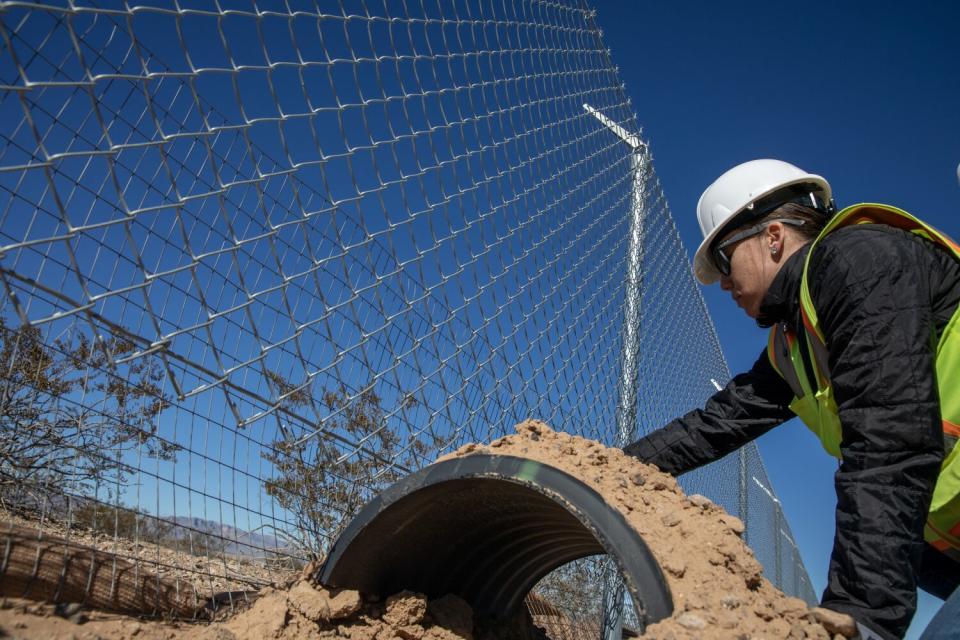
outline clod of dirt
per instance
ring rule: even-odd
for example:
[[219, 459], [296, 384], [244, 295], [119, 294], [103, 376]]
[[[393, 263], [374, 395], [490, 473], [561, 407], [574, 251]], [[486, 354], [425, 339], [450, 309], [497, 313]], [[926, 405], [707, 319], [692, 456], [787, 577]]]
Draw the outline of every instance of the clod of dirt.
[[857, 631], [855, 621], [848, 615], [819, 607], [817, 607], [811, 610], [812, 617], [818, 621], [828, 632], [849, 637], [856, 635]]
[[472, 635], [473, 623], [473, 611], [469, 604], [457, 595], [449, 594], [428, 603], [428, 614], [438, 628], [447, 629], [453, 636], [467, 638]]
[[409, 591], [404, 591], [389, 597], [386, 601], [386, 611], [383, 616], [383, 620], [392, 626], [400, 628], [412, 625], [418, 625], [422, 622], [427, 611], [427, 600], [425, 596]]
[[[208, 626], [200, 637], [206, 640], [218, 640], [216, 633], [226, 629], [235, 640], [258, 640], [262, 638], [273, 638], [281, 640], [302, 640], [348, 638], [352, 640], [391, 640], [397, 638], [404, 640], [541, 640], [546, 637], [535, 626], [525, 609], [507, 621], [476, 620], [469, 605], [457, 596], [448, 595], [430, 602], [423, 594], [406, 591], [388, 597], [384, 602], [364, 601], [356, 591], [342, 590], [336, 592], [301, 580], [287, 592], [273, 590], [261, 596], [251, 609], [241, 613], [224, 623]], [[342, 607], [335, 606], [335, 602], [343, 603]]]
[[293, 586], [286, 596], [292, 608], [308, 619], [314, 622], [327, 622], [347, 618], [359, 611], [363, 603], [357, 592], [348, 590], [331, 591], [321, 588], [315, 588], [305, 581], [300, 581]]

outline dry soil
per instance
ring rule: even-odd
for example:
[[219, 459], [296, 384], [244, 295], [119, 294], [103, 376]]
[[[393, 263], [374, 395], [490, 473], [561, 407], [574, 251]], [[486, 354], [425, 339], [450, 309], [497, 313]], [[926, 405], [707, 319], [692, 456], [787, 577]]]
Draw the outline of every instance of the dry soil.
[[[685, 496], [674, 479], [653, 467], [590, 440], [552, 430], [543, 422], [527, 421], [516, 426], [517, 433], [485, 445], [469, 444], [446, 458], [485, 453], [526, 457], [571, 473], [601, 494], [642, 536], [663, 569], [676, 607], [672, 616], [648, 628], [644, 637], [665, 640], [804, 640], [840, 640], [854, 636], [851, 619], [808, 607], [802, 600], [786, 596], [762, 576], [761, 567], [742, 539], [743, 523], [703, 496]], [[87, 640], [125, 638], [152, 640], [184, 637], [213, 640], [348, 638], [354, 640], [533, 640], [547, 637], [525, 610], [506, 621], [477, 620], [468, 604], [452, 594], [430, 602], [420, 594], [405, 592], [378, 601], [348, 590], [330, 590], [301, 578], [280, 586], [264, 588], [252, 603], [215, 624], [152, 621], [87, 610], [72, 603], [58, 606], [8, 598], [0, 605], [0, 637]]]

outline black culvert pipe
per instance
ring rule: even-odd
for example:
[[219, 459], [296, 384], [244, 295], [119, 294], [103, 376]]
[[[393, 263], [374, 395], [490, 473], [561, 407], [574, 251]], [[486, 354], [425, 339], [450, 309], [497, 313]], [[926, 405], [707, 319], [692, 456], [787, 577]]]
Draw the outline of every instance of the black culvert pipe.
[[606, 553], [617, 563], [644, 627], [672, 614], [671, 594], [659, 567], [642, 538], [597, 492], [567, 473], [531, 460], [510, 456], [472, 455], [436, 463], [404, 478], [373, 499], [355, 517], [334, 544], [318, 576], [324, 584], [384, 597], [405, 589], [421, 592], [432, 598], [454, 593], [468, 601], [476, 612], [501, 618], [515, 611], [531, 588], [552, 570], [577, 558]]

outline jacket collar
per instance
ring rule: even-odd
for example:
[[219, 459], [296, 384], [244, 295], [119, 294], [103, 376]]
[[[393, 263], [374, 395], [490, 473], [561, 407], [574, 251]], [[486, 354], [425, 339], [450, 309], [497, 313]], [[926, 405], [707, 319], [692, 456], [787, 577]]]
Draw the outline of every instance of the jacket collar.
[[796, 319], [800, 308], [799, 298], [800, 286], [807, 254], [812, 243], [807, 243], [792, 254], [783, 265], [771, 284], [761, 303], [756, 323], [761, 327], [769, 327], [781, 322], [786, 322], [795, 330]]

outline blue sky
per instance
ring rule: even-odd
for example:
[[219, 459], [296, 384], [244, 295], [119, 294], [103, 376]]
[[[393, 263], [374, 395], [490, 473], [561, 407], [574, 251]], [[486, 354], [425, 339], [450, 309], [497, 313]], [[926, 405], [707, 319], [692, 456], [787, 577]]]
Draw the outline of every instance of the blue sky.
[[[739, 162], [762, 157], [780, 158], [829, 179], [840, 207], [863, 201], [885, 202], [907, 209], [954, 237], [960, 236], [957, 167], [960, 159], [960, 42], [956, 37], [960, 4], [953, 2], [815, 2], [793, 3], [745, 2], [594, 2], [598, 21], [653, 152], [655, 165], [690, 257], [701, 240], [693, 212], [700, 193], [716, 176]], [[759, 446], [774, 486], [781, 499], [816, 591], [822, 593], [832, 541], [835, 498], [832, 478], [836, 465], [800, 423], [794, 420], [760, 439]], [[703, 291], [732, 372], [749, 368], [761, 348], [765, 335], [716, 286]], [[907, 638], [916, 637], [940, 602], [921, 593], [920, 609]]]
[[[614, 419], [622, 282], [631, 180], [627, 150], [565, 94], [576, 91], [613, 118], [628, 117], [619, 83], [577, 28], [514, 30], [517, 21], [534, 19], [520, 2], [456, 8], [443, 2], [400, 10], [400, 20], [326, 15], [323, 20], [234, 12], [222, 18], [195, 12], [180, 16], [139, 7], [130, 18], [87, 11], [74, 16], [30, 7], [12, 8], [2, 22], [14, 46], [0, 53], [0, 85], [32, 84], [28, 91], [0, 91], [0, 216], [5, 265], [15, 269], [23, 314], [52, 332], [101, 330], [81, 314], [65, 314], [95, 296], [93, 311], [137, 335], [141, 347], [161, 339], [167, 354], [171, 392], [186, 396], [160, 417], [159, 435], [185, 448], [173, 462], [130, 460], [143, 477], [113, 491], [148, 510], [218, 519], [249, 529], [279, 517], [256, 491], [270, 469], [260, 455], [284, 427], [300, 436], [336, 422], [320, 402], [287, 415], [271, 410], [278, 391], [264, 372], [277, 372], [292, 384], [324, 390], [372, 384], [402, 430], [436, 448], [433, 436], [489, 441], [528, 415], [602, 439]], [[710, 379], [696, 372], [654, 367], [648, 378], [702, 398]], [[660, 224], [659, 261], [684, 270], [671, 225]], [[566, 72], [544, 76], [560, 59], [508, 51], [542, 49], [547, 42], [565, 55]], [[648, 394], [659, 423], [683, 403]], [[564, 8], [539, 6], [538, 21], [570, 20]], [[683, 296], [658, 306], [699, 304], [691, 283]], [[654, 339], [665, 340], [695, 323], [659, 327]], [[686, 346], [674, 356], [703, 352], [704, 341], [675, 339]], [[365, 13], [357, 2], [342, 7], [334, 0], [328, 10]], [[710, 375], [723, 368], [709, 344]], [[533, 77], [555, 77], [556, 87], [528, 82]], [[377, 52], [396, 54], [371, 69]], [[582, 70], [591, 69], [589, 87], [579, 85]], [[421, 12], [444, 20], [418, 20]], [[148, 82], [130, 78], [147, 71]]]

